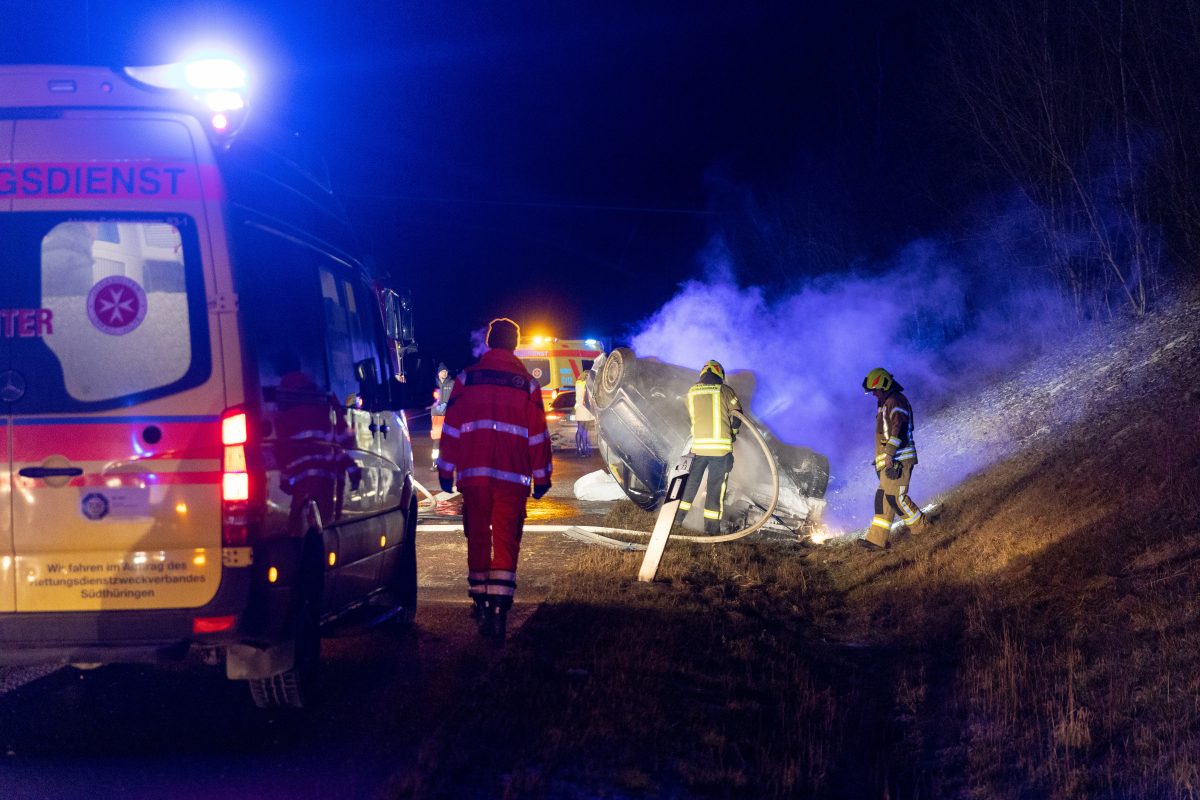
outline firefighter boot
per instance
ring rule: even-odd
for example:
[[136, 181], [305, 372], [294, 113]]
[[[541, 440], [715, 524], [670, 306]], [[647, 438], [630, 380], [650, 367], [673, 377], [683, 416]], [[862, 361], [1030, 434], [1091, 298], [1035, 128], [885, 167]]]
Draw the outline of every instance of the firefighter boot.
[[511, 604], [511, 598], [502, 598], [494, 604], [494, 636], [500, 642], [504, 641], [506, 634], [507, 614]]
[[495, 635], [495, 619], [494, 621], [495, 606], [489, 597], [483, 604], [481, 616], [479, 620], [479, 633], [484, 637], [490, 638]]
[[681, 501], [676, 509], [672, 522], [672, 528], [682, 525], [691, 508], [691, 503], [685, 501]]
[[485, 596], [476, 596], [472, 598], [473, 602], [470, 610], [471, 619], [479, 623], [483, 620], [487, 612]]

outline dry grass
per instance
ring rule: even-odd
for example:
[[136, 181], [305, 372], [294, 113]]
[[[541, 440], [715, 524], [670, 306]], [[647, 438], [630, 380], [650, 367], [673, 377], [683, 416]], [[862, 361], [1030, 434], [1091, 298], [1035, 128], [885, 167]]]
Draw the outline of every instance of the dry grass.
[[657, 512], [645, 511], [630, 501], [625, 500], [614, 503], [602, 522], [602, 526], [631, 530], [652, 531], [655, 525], [657, 517]]
[[823, 564], [846, 597], [846, 623], [855, 634], [905, 653], [893, 672], [898, 697], [913, 694], [912, 674], [925, 676], [915, 695], [925, 698], [905, 737], [912, 750], [896, 754], [923, 764], [919, 784], [932, 796], [1009, 797], [1200, 797], [1200, 531], [1194, 496], [1200, 485], [1200, 406], [1186, 389], [1200, 372], [1200, 359], [1190, 348], [1155, 349], [1145, 361], [1113, 364], [1124, 380], [1111, 388], [1113, 402], [1101, 413], [967, 482], [952, 497], [946, 515], [934, 532], [902, 544], [891, 554], [876, 556], [841, 549]]
[[[1109, 393], [1105, 409], [1028, 443], [1017, 455], [967, 481], [950, 496], [936, 529], [879, 554], [841, 545], [819, 548], [803, 559], [798, 547], [766, 542], [668, 547], [656, 585], [633, 582], [641, 555], [596, 550], [579, 559], [478, 689], [423, 750], [420, 773], [405, 780], [399, 794], [415, 797], [725, 797], [1200, 798], [1200, 526], [1195, 499], [1200, 487], [1200, 357], [1192, 345], [1144, 348], [1124, 361], [1115, 356], [1100, 385], [1079, 374], [1073, 391]], [[654, 517], [628, 506], [609, 524], [649, 530]], [[1192, 329], [1195, 307], [1156, 332], [1170, 342]]]

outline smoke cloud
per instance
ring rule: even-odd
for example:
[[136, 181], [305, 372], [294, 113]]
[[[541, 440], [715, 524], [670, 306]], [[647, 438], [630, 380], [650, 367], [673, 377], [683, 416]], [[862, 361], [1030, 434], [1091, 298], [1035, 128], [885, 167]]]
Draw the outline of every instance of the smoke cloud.
[[738, 285], [730, 256], [717, 240], [701, 255], [706, 277], [685, 283], [678, 294], [639, 326], [630, 341], [636, 353], [699, 369], [710, 357], [721, 361], [727, 371], [751, 370], [757, 386], [748, 406], [784, 441], [813, 448], [831, 459], [831, 480], [824, 522], [843, 531], [866, 527], [872, 514], [876, 479], [871, 465], [876, 401], [860, 388], [865, 374], [882, 365], [896, 376], [914, 406], [919, 464], [914, 476], [912, 497], [920, 503], [952, 486], [988, 459], [957, 442], [938, 441], [927, 422], [961, 390], [1012, 367], [1063, 333], [1073, 315], [1057, 290], [1041, 277], [1038, 254], [1029, 247], [1018, 206], [998, 216], [986, 234], [951, 244], [930, 240], [912, 242], [883, 264], [860, 264], [844, 273], [802, 280], [782, 290]]
[[478, 329], [472, 330], [469, 337], [472, 356], [479, 359], [489, 349], [486, 343], [487, 326]]

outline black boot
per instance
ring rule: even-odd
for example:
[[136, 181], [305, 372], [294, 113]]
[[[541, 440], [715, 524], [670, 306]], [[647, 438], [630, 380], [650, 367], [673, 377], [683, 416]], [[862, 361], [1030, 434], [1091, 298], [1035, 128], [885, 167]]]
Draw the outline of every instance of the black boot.
[[494, 619], [495, 607], [490, 599], [486, 599], [482, 608], [482, 614], [479, 621], [479, 631], [482, 636], [487, 637], [491, 637], [495, 635], [495, 623]]
[[482, 622], [487, 612], [485, 596], [475, 596], [471, 598], [473, 602], [471, 608], [470, 613], [471, 619], [476, 621], [477, 623]]
[[506, 627], [508, 608], [507, 604], [497, 604], [494, 613], [494, 635], [500, 642], [504, 641], [506, 634]]

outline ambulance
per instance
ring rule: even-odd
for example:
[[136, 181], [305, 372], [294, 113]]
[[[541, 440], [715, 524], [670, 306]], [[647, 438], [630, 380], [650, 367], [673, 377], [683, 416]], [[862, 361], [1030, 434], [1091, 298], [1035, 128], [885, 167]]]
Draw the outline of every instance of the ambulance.
[[548, 407], [557, 395], [564, 390], [573, 389], [579, 375], [590, 370], [594, 362], [603, 352], [602, 343], [595, 339], [561, 339], [554, 337], [537, 335], [528, 337], [522, 336], [515, 353], [542, 387], [544, 404]]
[[372, 602], [382, 606], [381, 617], [410, 621], [417, 599], [412, 448], [401, 408], [404, 354], [413, 348], [411, 311], [404, 297], [375, 283], [361, 247], [316, 162], [294, 148], [294, 141], [256, 138], [245, 117], [245, 72], [232, 62], [214, 59], [147, 68], [0, 66], [0, 449], [6, 459], [0, 491], [0, 665], [54, 661], [81, 666], [180, 659], [193, 651], [247, 685], [259, 706], [306, 706], [318, 688], [322, 630], [349, 610]]

